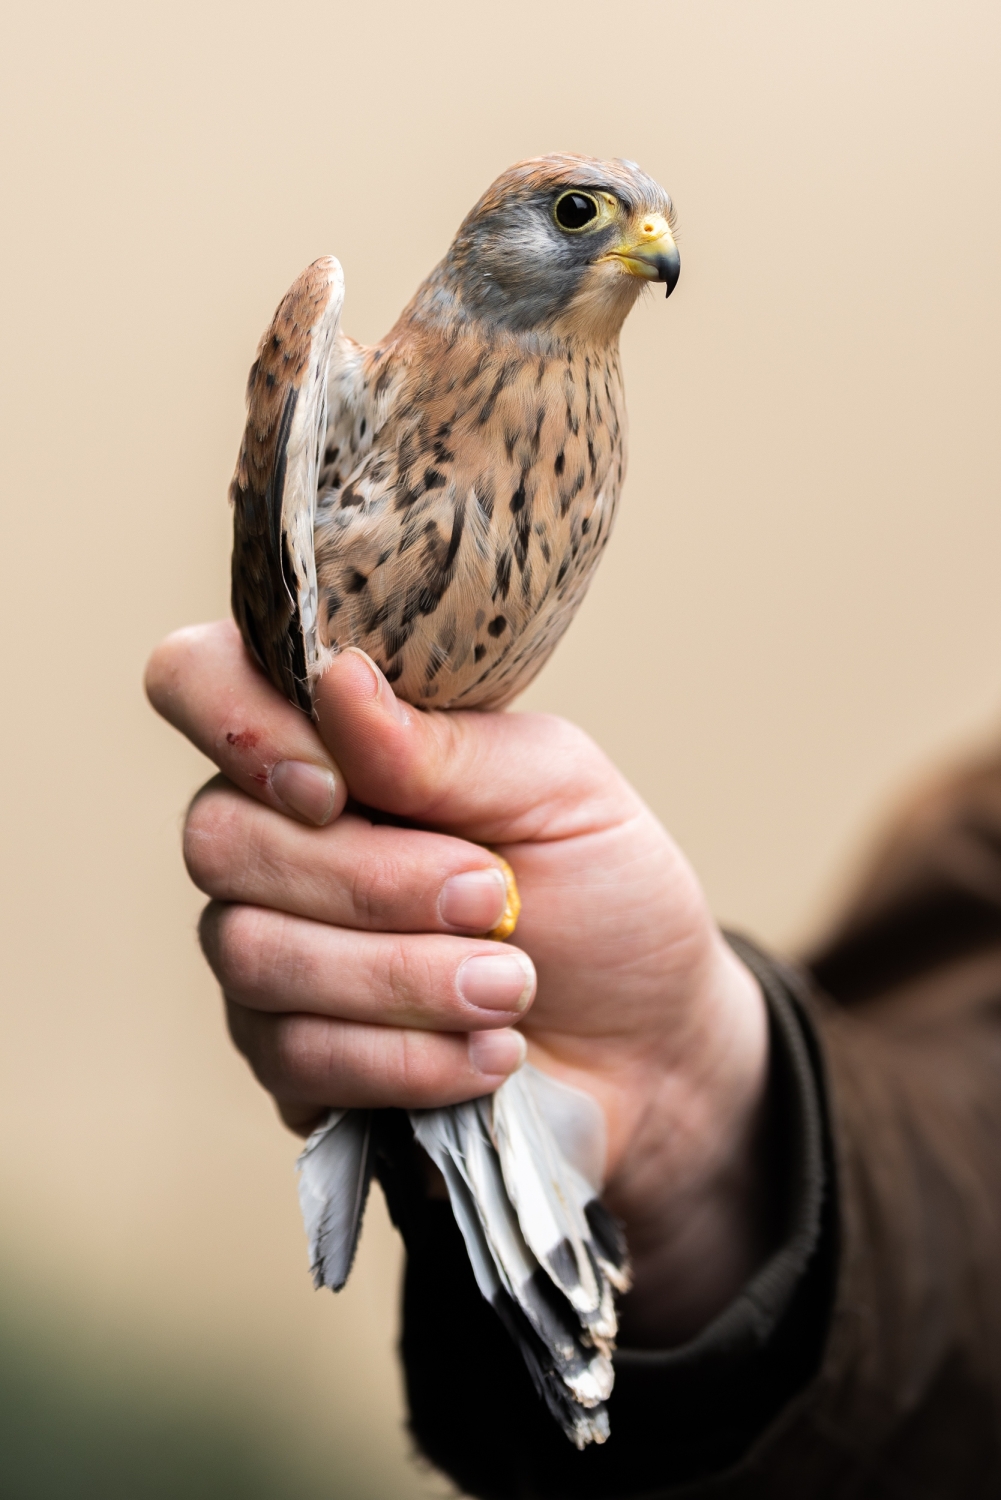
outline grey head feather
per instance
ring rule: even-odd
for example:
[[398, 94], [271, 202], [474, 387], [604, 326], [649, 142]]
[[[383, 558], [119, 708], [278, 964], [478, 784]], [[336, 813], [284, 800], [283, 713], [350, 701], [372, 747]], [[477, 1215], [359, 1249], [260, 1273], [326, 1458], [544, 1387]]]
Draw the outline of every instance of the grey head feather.
[[593, 263], [607, 251], [618, 233], [614, 225], [587, 235], [562, 234], [553, 217], [554, 202], [561, 193], [576, 188], [612, 194], [629, 214], [645, 211], [673, 215], [671, 200], [660, 186], [633, 162], [620, 159], [606, 162], [583, 156], [554, 154], [516, 165], [496, 180], [463, 221], [448, 252], [418, 292], [413, 305], [417, 315], [445, 324], [470, 317], [486, 326], [519, 333], [544, 329], [563, 314]]

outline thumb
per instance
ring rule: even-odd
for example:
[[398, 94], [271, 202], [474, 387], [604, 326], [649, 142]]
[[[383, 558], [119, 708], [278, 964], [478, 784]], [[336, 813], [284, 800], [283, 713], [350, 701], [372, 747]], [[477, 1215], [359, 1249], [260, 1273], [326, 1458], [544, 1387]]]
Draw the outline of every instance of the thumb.
[[398, 699], [380, 668], [358, 648], [348, 648], [334, 659], [315, 691], [314, 703], [319, 733], [338, 763], [354, 797], [369, 806], [488, 844], [568, 837], [601, 827], [621, 817], [625, 784], [607, 758], [581, 730], [551, 715], [418, 710]]

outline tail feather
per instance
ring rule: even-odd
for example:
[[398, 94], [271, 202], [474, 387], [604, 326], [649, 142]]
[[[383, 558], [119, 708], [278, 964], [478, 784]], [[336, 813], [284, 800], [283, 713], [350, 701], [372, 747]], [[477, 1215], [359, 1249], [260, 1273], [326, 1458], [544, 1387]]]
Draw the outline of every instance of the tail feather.
[[310, 1137], [298, 1160], [300, 1205], [308, 1237], [314, 1286], [340, 1290], [347, 1280], [355, 1254], [371, 1178], [371, 1115], [369, 1111], [335, 1109]]
[[[480, 1288], [517, 1340], [533, 1378], [554, 1415], [577, 1446], [604, 1441], [609, 1429], [604, 1403], [611, 1390], [613, 1375], [607, 1344], [594, 1338], [557, 1282], [541, 1265], [528, 1244], [505, 1182], [498, 1152], [490, 1131], [489, 1100], [480, 1100], [441, 1110], [413, 1113], [415, 1135], [442, 1171]], [[484, 1247], [489, 1255], [494, 1277], [484, 1272], [482, 1259]]]
[[607, 1145], [604, 1117], [600, 1107], [590, 1095], [554, 1079], [528, 1064], [520, 1071], [541, 1116], [553, 1137], [562, 1172], [575, 1200], [587, 1223], [589, 1234], [584, 1245], [596, 1259], [614, 1289], [622, 1294], [630, 1289], [631, 1279], [627, 1248], [621, 1226], [600, 1200]]
[[615, 1339], [616, 1321], [610, 1289], [590, 1245], [590, 1229], [579, 1198], [579, 1188], [538, 1108], [530, 1081], [519, 1072], [511, 1076], [491, 1099], [481, 1103], [492, 1114], [492, 1125], [505, 1187], [526, 1240], [537, 1259], [574, 1308], [583, 1324], [598, 1343]]
[[[613, 1290], [628, 1287], [628, 1263], [620, 1228], [598, 1199], [604, 1162], [604, 1118], [593, 1100], [527, 1067], [512, 1076], [494, 1095], [443, 1109], [410, 1112], [415, 1137], [442, 1172], [480, 1293], [492, 1304], [520, 1349], [534, 1384], [568, 1437], [579, 1448], [605, 1441], [610, 1431], [605, 1403], [614, 1384], [611, 1358], [617, 1327]], [[355, 1252], [372, 1170], [371, 1112], [335, 1109], [308, 1141], [300, 1157], [300, 1201], [309, 1239], [314, 1283], [338, 1290], [347, 1279]]]
[[441, 1109], [410, 1113], [416, 1138], [442, 1173], [448, 1189], [452, 1210], [464, 1240], [479, 1290], [487, 1301], [493, 1302], [505, 1287], [494, 1260], [469, 1181], [463, 1169], [459, 1136], [452, 1110]]

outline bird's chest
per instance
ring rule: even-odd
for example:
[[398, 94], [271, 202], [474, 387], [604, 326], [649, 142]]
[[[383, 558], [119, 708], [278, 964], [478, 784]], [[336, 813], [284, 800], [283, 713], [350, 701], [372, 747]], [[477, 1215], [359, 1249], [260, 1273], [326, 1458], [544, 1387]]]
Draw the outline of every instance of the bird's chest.
[[328, 605], [328, 642], [343, 645], [355, 640], [376, 657], [403, 696], [416, 702], [482, 704], [510, 697], [535, 674], [572, 617], [610, 533], [625, 468], [625, 420], [620, 371], [616, 352], [562, 351], [558, 357], [501, 355], [481, 350], [439, 364], [433, 383], [425, 371], [400, 388], [393, 410], [347, 488], [348, 507], [335, 501], [318, 517], [317, 556]]
[[526, 363], [496, 394], [492, 386], [482, 407], [469, 413], [465, 424], [470, 445], [481, 453], [480, 469], [493, 485], [492, 533], [499, 558], [511, 558], [513, 592], [527, 602], [538, 600], [540, 592], [560, 587], [568, 576], [576, 576], [606, 537], [625, 471], [624, 410], [617, 360], [582, 353], [554, 360]]

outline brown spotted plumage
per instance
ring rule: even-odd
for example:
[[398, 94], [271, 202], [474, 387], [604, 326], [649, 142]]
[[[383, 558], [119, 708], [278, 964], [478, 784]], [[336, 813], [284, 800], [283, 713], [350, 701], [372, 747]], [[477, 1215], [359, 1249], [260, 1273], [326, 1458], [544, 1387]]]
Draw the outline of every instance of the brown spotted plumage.
[[[319, 260], [291, 287], [262, 343], [249, 382], [247, 431], [235, 480], [234, 611], [248, 644], [266, 671], [292, 699], [307, 708], [310, 682], [338, 648], [358, 644], [376, 660], [403, 699], [425, 706], [497, 707], [513, 698], [539, 670], [570, 621], [609, 537], [625, 471], [625, 412], [618, 349], [618, 329], [645, 280], [676, 281], [677, 261], [668, 196], [633, 164], [559, 155], [521, 164], [500, 177], [467, 217], [443, 263], [428, 277], [385, 341], [366, 349], [338, 331], [343, 281], [333, 259]], [[560, 203], [577, 195], [594, 221], [563, 228]]]

